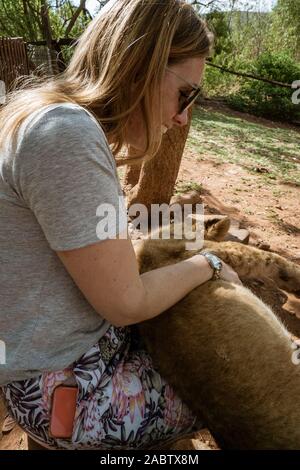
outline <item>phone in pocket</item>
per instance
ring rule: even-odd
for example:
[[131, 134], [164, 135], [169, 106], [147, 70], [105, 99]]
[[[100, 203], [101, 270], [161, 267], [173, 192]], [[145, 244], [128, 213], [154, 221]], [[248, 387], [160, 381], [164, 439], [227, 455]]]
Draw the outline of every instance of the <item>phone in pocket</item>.
[[76, 409], [77, 398], [78, 392], [78, 387], [72, 386], [67, 386], [61, 385], [56, 387], [53, 393], [53, 397], [51, 414], [50, 423], [50, 433], [52, 437], [59, 438], [70, 438], [73, 432], [74, 420]]

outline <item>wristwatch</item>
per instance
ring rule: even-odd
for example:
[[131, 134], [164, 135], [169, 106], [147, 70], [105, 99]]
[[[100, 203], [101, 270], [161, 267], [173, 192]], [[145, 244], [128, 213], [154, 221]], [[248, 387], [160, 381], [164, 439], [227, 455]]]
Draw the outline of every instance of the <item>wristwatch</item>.
[[199, 253], [204, 256], [208, 262], [210, 266], [213, 270], [213, 275], [211, 279], [214, 280], [220, 279], [220, 274], [222, 267], [222, 261], [214, 254], [210, 252], [206, 251]]

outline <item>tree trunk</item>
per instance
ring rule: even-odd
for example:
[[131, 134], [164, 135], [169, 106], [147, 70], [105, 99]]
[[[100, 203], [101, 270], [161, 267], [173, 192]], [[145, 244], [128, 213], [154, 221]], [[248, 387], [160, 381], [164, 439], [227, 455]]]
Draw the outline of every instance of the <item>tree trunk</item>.
[[[127, 165], [123, 181], [123, 188], [127, 195], [133, 188], [134, 186], [138, 184], [141, 171], [142, 164], [138, 164], [134, 165]], [[134, 154], [132, 153], [134, 152], [130, 151], [130, 155]]]
[[127, 197], [128, 207], [135, 203], [143, 204], [150, 210], [152, 204], [156, 204], [169, 203], [172, 196], [178, 173], [186, 141], [190, 127], [192, 113], [190, 110], [188, 124], [183, 127], [175, 127], [167, 132], [163, 137], [162, 143], [158, 153], [149, 162], [145, 162], [142, 166], [134, 166], [128, 167], [125, 176], [124, 187]]
[[42, 30], [43, 36], [46, 41], [48, 54], [48, 62], [51, 75], [52, 74], [56, 74], [59, 72], [56, 60], [56, 53], [52, 45], [52, 34], [49, 16], [49, 8], [47, 0], [41, 0], [41, 16]]

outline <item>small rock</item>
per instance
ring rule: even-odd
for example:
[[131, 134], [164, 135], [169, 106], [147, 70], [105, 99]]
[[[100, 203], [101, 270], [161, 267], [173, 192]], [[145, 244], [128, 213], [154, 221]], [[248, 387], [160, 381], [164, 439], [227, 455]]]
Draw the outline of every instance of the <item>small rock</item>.
[[246, 229], [241, 229], [233, 228], [231, 227], [225, 240], [232, 241], [236, 241], [244, 244], [248, 244], [249, 242], [250, 234], [248, 230]]

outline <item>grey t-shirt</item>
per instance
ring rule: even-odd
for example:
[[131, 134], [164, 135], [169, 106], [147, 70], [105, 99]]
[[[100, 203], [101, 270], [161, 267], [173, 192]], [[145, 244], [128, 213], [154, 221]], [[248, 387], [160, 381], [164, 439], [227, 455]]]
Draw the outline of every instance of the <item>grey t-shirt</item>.
[[[14, 154], [7, 149], [0, 154], [0, 356], [0, 385], [34, 376], [46, 371], [59, 370], [68, 366], [90, 348], [108, 330], [109, 324], [91, 306], [77, 287], [59, 259], [54, 250], [68, 250], [99, 242], [99, 233], [95, 232], [99, 220], [97, 206], [107, 203], [114, 207], [117, 215], [115, 233], [123, 232], [126, 228], [126, 212], [115, 163], [103, 131], [94, 118], [81, 107], [67, 104], [48, 106], [26, 120], [20, 129], [17, 148]], [[6, 350], [5, 359], [3, 344]]]

